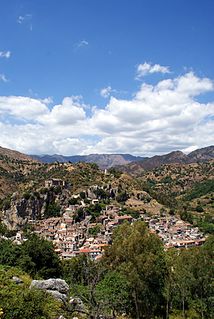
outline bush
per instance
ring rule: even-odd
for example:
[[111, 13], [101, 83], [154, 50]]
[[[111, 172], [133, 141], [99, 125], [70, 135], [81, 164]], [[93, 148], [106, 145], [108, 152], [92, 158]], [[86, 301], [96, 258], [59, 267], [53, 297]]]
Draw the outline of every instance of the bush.
[[68, 202], [70, 206], [71, 205], [76, 205], [78, 202], [78, 198], [70, 198]]
[[13, 266], [17, 266], [34, 277], [37, 276], [44, 278], [56, 277], [60, 275], [61, 271], [61, 264], [58, 256], [54, 251], [52, 243], [46, 240], [40, 239], [37, 235], [33, 234], [29, 236], [27, 241], [20, 245], [15, 245], [9, 240], [0, 240], [0, 264], [4, 265]]
[[23, 194], [23, 198], [26, 200], [29, 200], [31, 196], [32, 195], [28, 192], [26, 192]]
[[117, 202], [121, 202], [119, 203], [124, 202], [127, 200], [128, 200], [129, 196], [126, 191], [122, 191], [124, 192], [119, 193], [116, 197]]
[[198, 212], [204, 212], [204, 208], [203, 210], [202, 206], [198, 205], [195, 210]]
[[60, 205], [55, 202], [51, 202], [53, 203], [48, 204], [45, 211], [44, 216], [46, 218], [52, 217], [56, 217], [60, 216], [60, 212], [61, 210]]
[[0, 223], [0, 235], [5, 235], [7, 231], [7, 229], [6, 225], [1, 222]]
[[98, 225], [94, 226], [96, 227], [90, 228], [89, 229], [89, 233], [90, 235], [97, 236], [97, 235], [100, 231], [100, 226]]
[[[60, 313], [60, 304], [49, 294], [43, 291], [34, 289], [30, 290], [29, 285], [31, 281], [30, 277], [18, 269], [14, 268], [0, 266], [0, 280], [1, 284], [0, 295], [0, 308], [2, 313], [0, 317], [6, 319], [54, 319], [58, 317]], [[17, 285], [11, 278], [14, 276], [18, 276], [24, 283]]]
[[6, 198], [5, 200], [4, 198], [2, 205], [4, 210], [7, 210], [11, 208], [11, 202], [10, 198]]

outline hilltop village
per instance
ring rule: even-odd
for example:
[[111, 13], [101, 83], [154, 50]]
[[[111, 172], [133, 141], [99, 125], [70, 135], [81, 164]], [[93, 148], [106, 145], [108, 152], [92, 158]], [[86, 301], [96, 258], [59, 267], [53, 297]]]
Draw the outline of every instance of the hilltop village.
[[189, 164], [169, 164], [147, 171], [139, 168], [140, 163], [136, 164], [137, 177], [132, 167], [130, 173], [123, 172], [123, 168], [112, 168], [101, 170], [95, 163], [81, 163], [73, 164], [68, 162], [64, 163], [55, 162], [51, 164], [13, 159], [2, 155], [2, 173], [1, 178], [2, 190], [1, 211], [1, 220], [9, 230], [13, 231], [12, 239], [18, 244], [22, 243], [25, 239], [25, 228], [29, 227], [31, 231], [52, 242], [55, 250], [59, 255], [61, 259], [67, 259], [84, 253], [95, 259], [99, 259], [108, 245], [111, 245], [114, 229], [125, 222], [131, 224], [138, 220], [144, 220], [151, 232], [157, 234], [164, 244], [165, 250], [172, 247], [183, 248], [202, 245], [208, 234], [212, 233], [213, 221], [213, 199], [212, 195], [214, 162], [211, 160], [206, 162]]
[[[14, 158], [5, 154], [0, 157], [0, 246], [1, 277], [3, 281], [4, 311], [6, 313], [23, 303], [19, 318], [23, 318], [23, 312], [26, 307], [26, 296], [33, 294], [28, 283], [39, 277], [44, 284], [55, 278], [65, 281], [72, 298], [54, 289], [47, 289], [57, 300], [62, 301], [58, 315], [44, 316], [51, 319], [59, 318], [62, 313], [68, 318], [67, 311], [73, 311], [74, 318], [103, 318], [107, 319], [120, 318], [136, 318], [135, 295], [136, 286], [141, 297], [140, 303], [150, 307], [152, 300], [155, 310], [157, 305], [155, 293], [159, 301], [160, 312], [162, 317], [163, 304], [175, 303], [174, 309], [179, 310], [182, 303], [183, 284], [191, 289], [191, 300], [197, 301], [203, 283], [208, 288], [213, 271], [210, 262], [213, 251], [213, 234], [214, 174], [214, 160], [199, 163], [181, 164], [176, 163], [162, 165], [150, 170], [145, 170], [140, 163], [135, 163], [127, 170], [120, 166], [100, 169], [96, 163], [75, 163], [65, 162], [43, 163], [23, 158], [17, 158], [15, 153]], [[38, 304], [36, 290], [32, 302], [33, 312]], [[14, 306], [14, 297], [19, 286], [19, 294], [20, 298]], [[117, 299], [116, 316], [111, 314], [115, 307], [110, 303]], [[210, 298], [213, 292], [206, 289], [206, 299]], [[39, 302], [47, 301], [48, 295], [39, 298]], [[145, 318], [152, 318], [149, 308]], [[188, 303], [186, 307], [186, 314], [192, 304]], [[198, 282], [200, 276], [204, 276], [203, 282]], [[93, 294], [97, 305], [90, 299]], [[52, 299], [49, 309], [54, 308]], [[125, 300], [125, 306], [121, 305], [121, 300]], [[208, 300], [206, 306], [208, 310], [210, 305]], [[203, 318], [213, 318], [212, 314]], [[23, 284], [26, 277], [25, 291]], [[157, 282], [160, 288], [156, 290]], [[2, 288], [0, 299], [2, 303]], [[8, 289], [15, 292], [10, 294]], [[82, 317], [82, 310], [86, 311]], [[41, 318], [40, 311], [37, 318]]]
[[[121, 205], [113, 204], [102, 206], [102, 202], [101, 197], [102, 187], [93, 184], [86, 192], [77, 193], [72, 195], [72, 204], [60, 208], [64, 211], [60, 217], [52, 217], [39, 220], [29, 220], [29, 223], [35, 233], [44, 238], [53, 242], [55, 251], [60, 255], [61, 259], [67, 259], [82, 254], [86, 254], [96, 260], [101, 257], [106, 247], [111, 244], [113, 231], [116, 227], [124, 222], [132, 223], [137, 220], [144, 220], [148, 226], [151, 232], [156, 233], [162, 240], [166, 249], [171, 247], [180, 248], [184, 248], [202, 245], [206, 239], [197, 227], [193, 227], [190, 223], [183, 221], [178, 216], [171, 216], [162, 210], [161, 214], [148, 214], [145, 210], [140, 210], [140, 205], [142, 198], [138, 195], [135, 200], [127, 200], [127, 205], [135, 207], [134, 215], [132, 209], [130, 214]], [[56, 187], [66, 187], [66, 181], [59, 179], [45, 180], [45, 188]], [[18, 231], [16, 235], [15, 242], [18, 244], [24, 240], [22, 231]], [[93, 215], [89, 213], [88, 207], [94, 207]]]

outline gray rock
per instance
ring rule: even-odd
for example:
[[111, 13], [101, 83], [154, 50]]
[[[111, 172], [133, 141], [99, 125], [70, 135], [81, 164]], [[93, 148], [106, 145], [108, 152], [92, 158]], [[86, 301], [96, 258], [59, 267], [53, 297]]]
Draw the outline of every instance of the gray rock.
[[30, 288], [34, 287], [38, 289], [46, 290], [57, 291], [62, 294], [67, 294], [69, 291], [69, 287], [65, 280], [59, 279], [48, 279], [46, 280], [33, 280], [31, 283], [31, 284]]
[[67, 300], [67, 295], [65, 294], [63, 294], [56, 290], [46, 290], [47, 292], [51, 294], [54, 298], [65, 303]]
[[23, 282], [23, 280], [16, 276], [13, 276], [12, 279], [16, 284], [22, 284]]
[[77, 311], [81, 311], [83, 312], [85, 311], [85, 307], [81, 299], [76, 297], [71, 297], [69, 301], [69, 304], [73, 306], [72, 307]]

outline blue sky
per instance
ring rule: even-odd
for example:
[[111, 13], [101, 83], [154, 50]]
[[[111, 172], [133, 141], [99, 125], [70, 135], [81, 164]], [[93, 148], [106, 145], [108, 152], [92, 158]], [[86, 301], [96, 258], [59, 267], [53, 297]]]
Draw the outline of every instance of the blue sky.
[[[213, 63], [214, 49], [213, 37], [214, 27], [214, 2], [210, 0], [125, 0], [44, 0], [12, 1], [2, 0], [0, 4], [0, 126], [1, 130], [0, 145], [16, 149], [28, 153], [45, 153], [82, 154], [99, 152], [110, 153], [124, 152], [139, 155], [151, 155], [178, 149], [187, 151], [195, 148], [213, 144], [213, 111], [214, 91], [213, 87], [214, 73]], [[148, 97], [144, 94], [149, 84], [152, 88]], [[168, 79], [168, 86], [162, 87], [160, 83]]]

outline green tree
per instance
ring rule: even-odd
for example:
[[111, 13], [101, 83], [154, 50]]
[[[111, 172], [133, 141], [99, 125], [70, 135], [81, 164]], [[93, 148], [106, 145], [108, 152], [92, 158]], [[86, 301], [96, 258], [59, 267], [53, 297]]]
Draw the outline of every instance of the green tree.
[[60, 214], [61, 208], [59, 204], [54, 201], [50, 203], [49, 203], [46, 208], [44, 213], [44, 217], [47, 218], [52, 217], [56, 217], [60, 216]]
[[87, 214], [91, 216], [91, 222], [95, 222], [97, 217], [99, 217], [101, 215], [102, 207], [99, 203], [94, 204], [96, 205], [91, 204], [88, 208], [87, 206], [86, 210]]
[[165, 286], [165, 295], [167, 303], [167, 318], [171, 314], [172, 318], [176, 317], [181, 318], [205, 318], [210, 319], [214, 317], [214, 301], [213, 297], [214, 293], [214, 287], [213, 283], [214, 273], [213, 261], [214, 257], [214, 240], [211, 236], [204, 245], [204, 246], [192, 248], [193, 249], [173, 250], [168, 252], [168, 274]]
[[100, 313], [101, 309], [100, 304], [96, 296], [96, 287], [103, 275], [104, 271], [102, 267], [101, 263], [95, 263], [92, 259], [85, 255], [83, 255], [76, 258], [63, 262], [63, 275], [66, 281], [71, 285], [72, 295], [80, 298], [84, 302], [87, 307], [86, 313], [88, 318], [92, 319], [96, 319]]
[[97, 235], [100, 231], [100, 227], [101, 229], [100, 225], [96, 225], [95, 227], [91, 228], [89, 228], [89, 234], [93, 236], [97, 236]]
[[21, 257], [22, 259], [22, 251], [20, 246], [15, 245], [9, 240], [5, 240], [1, 239], [0, 242], [0, 264], [5, 265], [13, 266], [17, 264], [17, 262]]
[[195, 279], [195, 284], [193, 288], [193, 296], [191, 306], [198, 314], [202, 318], [214, 318], [214, 262], [213, 264], [214, 258], [214, 236], [210, 236], [204, 245], [198, 249], [194, 250], [193, 261], [191, 270]]
[[21, 247], [23, 253], [23, 257], [19, 260], [19, 264], [23, 270], [29, 273], [30, 275], [35, 276], [35, 275], [40, 276], [44, 278], [56, 277], [60, 275], [61, 271], [61, 265], [60, 260], [58, 256], [54, 251], [52, 243], [51, 243], [46, 240], [40, 238], [34, 234], [29, 235], [28, 240], [23, 243]]
[[127, 192], [125, 191], [120, 192], [116, 197], [116, 200], [121, 203], [122, 202], [126, 202], [124, 201], [128, 200], [129, 196]]
[[106, 253], [105, 259], [111, 270], [115, 270], [124, 275], [129, 285], [134, 306], [133, 313], [135, 318], [152, 318], [155, 314], [160, 312], [160, 309], [163, 302], [163, 293], [166, 270], [166, 265], [162, 243], [156, 235], [150, 233], [144, 222], [138, 221], [131, 225], [125, 223], [116, 229], [113, 238], [113, 244]]
[[85, 210], [81, 207], [79, 208], [78, 209], [75, 213], [74, 215], [74, 219], [75, 223], [80, 222], [84, 219], [85, 215]]
[[115, 319], [117, 314], [128, 313], [130, 304], [130, 289], [127, 281], [125, 276], [115, 271], [109, 271], [104, 277], [98, 284], [96, 288], [96, 297], [98, 301], [101, 305], [103, 312], [107, 314], [107, 315], [112, 314]]
[[181, 309], [182, 313], [182, 317], [185, 318], [186, 316], [186, 311], [188, 308], [192, 297], [191, 293], [194, 285], [194, 281], [195, 279], [191, 270], [192, 265], [193, 261], [192, 258], [193, 256], [191, 250], [181, 250], [178, 254], [173, 256], [174, 260], [172, 268], [173, 276], [174, 280], [173, 291], [174, 296], [173, 297], [174, 307], [175, 305], [177, 309]]

